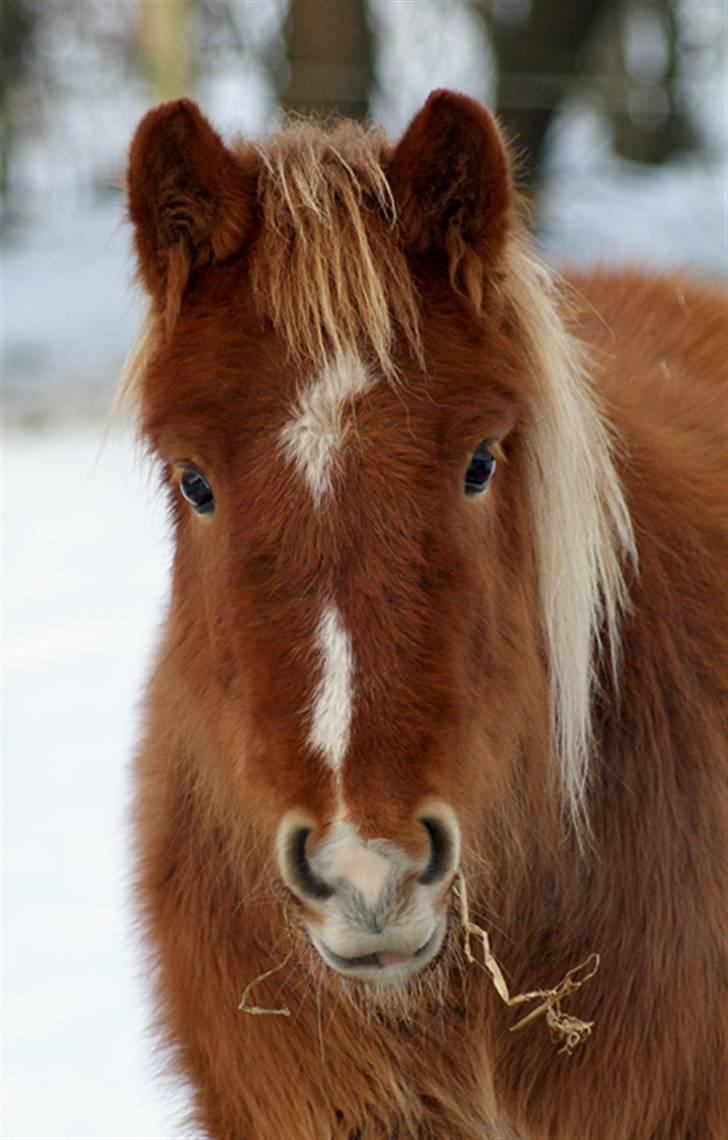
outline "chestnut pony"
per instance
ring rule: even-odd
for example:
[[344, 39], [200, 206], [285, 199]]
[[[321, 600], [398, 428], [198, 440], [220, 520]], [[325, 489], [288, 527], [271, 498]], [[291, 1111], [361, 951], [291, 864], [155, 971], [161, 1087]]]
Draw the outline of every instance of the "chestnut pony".
[[[463, 95], [435, 92], [395, 146], [370, 127], [291, 125], [264, 143], [226, 146], [189, 100], [165, 104], [144, 117], [130, 149], [129, 191], [139, 270], [152, 305], [125, 381], [168, 493], [176, 543], [170, 608], [146, 703], [146, 728], [136, 767], [139, 898], [157, 983], [160, 1025], [173, 1064], [194, 1091], [194, 1124], [216, 1140], [726, 1140], [721, 1029], [724, 808], [720, 778], [725, 476], [720, 438], [727, 316], [719, 291], [681, 278], [600, 272], [558, 283], [530, 253], [512, 188], [507, 153], [490, 114]], [[488, 931], [512, 993], [552, 986], [595, 951], [601, 968], [564, 1006], [594, 1030], [572, 1055], [558, 1051], [542, 1018], [511, 1034], [518, 1013], [501, 1002], [485, 970], [465, 960], [454, 882], [466, 880], [472, 920]]]

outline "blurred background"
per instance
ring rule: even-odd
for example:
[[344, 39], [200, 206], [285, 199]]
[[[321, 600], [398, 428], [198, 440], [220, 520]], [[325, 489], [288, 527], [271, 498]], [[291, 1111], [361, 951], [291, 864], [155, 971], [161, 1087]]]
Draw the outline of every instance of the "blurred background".
[[433, 87], [446, 86], [470, 93], [495, 108], [516, 150], [520, 183], [533, 201], [535, 236], [542, 253], [555, 263], [632, 262], [659, 267], [684, 266], [702, 276], [725, 280], [727, 267], [728, 7], [725, 0], [0, 0], [0, 82], [2, 233], [0, 284], [3, 447], [3, 984], [3, 1137], [180, 1137], [184, 1091], [158, 1079], [145, 1009], [146, 973], [133, 933], [129, 907], [128, 762], [137, 728], [136, 704], [163, 609], [169, 553], [163, 512], [124, 427], [107, 423], [115, 382], [139, 316], [123, 195], [125, 155], [136, 123], [150, 104], [182, 94], [194, 96], [223, 135], [269, 132], [285, 111], [374, 116], [396, 137]]
[[222, 133], [258, 134], [270, 129], [283, 109], [376, 117], [393, 136], [400, 132], [434, 86], [450, 86], [477, 96], [495, 108], [517, 150], [521, 182], [535, 197], [538, 237], [549, 256], [580, 261], [633, 259], [658, 264], [687, 264], [712, 275], [725, 274], [726, 43], [727, 7], [723, 0], [3, 0], [3, 65], [0, 83], [4, 160], [4, 371], [6, 414], [40, 418], [85, 388], [80, 403], [96, 413], [105, 407], [135, 322], [122, 194], [126, 150], [135, 124], [151, 103], [192, 93]]

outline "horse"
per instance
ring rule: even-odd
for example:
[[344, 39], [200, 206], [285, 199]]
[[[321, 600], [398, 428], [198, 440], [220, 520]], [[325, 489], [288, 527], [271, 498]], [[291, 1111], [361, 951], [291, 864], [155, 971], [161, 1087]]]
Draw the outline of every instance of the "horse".
[[[167, 497], [174, 541], [171, 595], [144, 706], [134, 811], [138, 909], [166, 1061], [190, 1090], [193, 1125], [214, 1140], [721, 1140], [728, 1134], [723, 1067], [725, 801], [721, 776], [726, 494], [722, 430], [727, 308], [719, 285], [633, 269], [556, 274], [534, 254], [509, 152], [489, 111], [463, 94], [434, 91], [396, 144], [372, 124], [293, 122], [261, 142], [224, 142], [191, 100], [167, 102], [142, 118], [129, 151], [128, 199], [139, 273], [149, 310], [122, 383]], [[513, 1011], [516, 992], [540, 1003]]]

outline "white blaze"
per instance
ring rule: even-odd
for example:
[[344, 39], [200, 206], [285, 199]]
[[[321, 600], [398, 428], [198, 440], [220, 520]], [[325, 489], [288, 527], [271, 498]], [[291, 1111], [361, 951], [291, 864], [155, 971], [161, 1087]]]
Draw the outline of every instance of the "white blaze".
[[353, 694], [353, 658], [350, 634], [343, 628], [338, 608], [333, 604], [327, 604], [323, 610], [317, 632], [317, 644], [322, 664], [322, 673], [314, 699], [311, 724], [308, 739], [310, 747], [320, 752], [339, 780], [342, 766], [348, 748], [352, 716]]
[[306, 481], [312, 494], [315, 507], [319, 506], [324, 495], [331, 487], [331, 478], [336, 456], [342, 445], [347, 430], [346, 403], [365, 390], [371, 384], [371, 378], [362, 361], [352, 354], [342, 352], [332, 359], [301, 394], [292, 417], [282, 430], [280, 438], [286, 454], [293, 460]]

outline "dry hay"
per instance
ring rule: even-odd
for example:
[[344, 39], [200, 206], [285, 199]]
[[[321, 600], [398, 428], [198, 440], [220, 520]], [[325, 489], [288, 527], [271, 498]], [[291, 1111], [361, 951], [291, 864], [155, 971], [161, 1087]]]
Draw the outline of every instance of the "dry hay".
[[[491, 950], [488, 932], [471, 921], [466, 884], [463, 874], [459, 870], [453, 890], [459, 905], [464, 954], [469, 964], [479, 965], [487, 971], [501, 1000], [510, 1007], [536, 1002], [540, 1003], [510, 1028], [510, 1032], [516, 1032], [533, 1022], [543, 1014], [553, 1040], [562, 1046], [559, 1052], [571, 1054], [575, 1048], [590, 1036], [594, 1023], [583, 1021], [563, 1011], [560, 1003], [596, 975], [601, 957], [595, 952], [577, 966], [571, 969], [557, 986], [549, 989], [539, 989], [511, 996], [501, 968]], [[248, 1004], [249, 995], [256, 985], [284, 968], [292, 957], [294, 950], [292, 945], [282, 962], [259, 975], [245, 987], [238, 1007], [240, 1011], [253, 1015], [291, 1017], [288, 1007], [273, 1009]], [[482, 951], [482, 962], [473, 954], [472, 939], [479, 941]], [[287, 920], [287, 932], [291, 935], [290, 924]]]
[[[563, 1045], [559, 1052], [571, 1054], [575, 1048], [591, 1034], [593, 1022], [586, 1022], [563, 1012], [561, 1002], [594, 976], [599, 968], [600, 956], [594, 952], [583, 962], [569, 971], [558, 985], [550, 989], [541, 989], [511, 996], [500, 966], [492, 953], [487, 932], [470, 920], [466, 885], [462, 872], [458, 872], [454, 893], [459, 903], [464, 942], [463, 949], [468, 962], [485, 968], [490, 976], [496, 991], [505, 1004], [511, 1007], [539, 1000], [538, 1005], [511, 1027], [510, 1032], [518, 1031], [544, 1014], [553, 1040]], [[471, 943], [473, 938], [480, 941], [484, 960], [480, 963], [473, 953]]]

